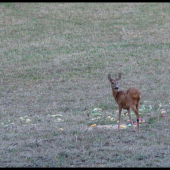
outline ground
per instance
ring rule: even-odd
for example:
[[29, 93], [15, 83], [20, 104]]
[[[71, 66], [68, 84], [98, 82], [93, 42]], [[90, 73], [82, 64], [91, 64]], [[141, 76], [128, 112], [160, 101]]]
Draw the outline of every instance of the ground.
[[[0, 10], [1, 36], [0, 59], [0, 128], [1, 152], [0, 167], [170, 167], [170, 150], [169, 146], [170, 134], [169, 118], [170, 114], [170, 90], [169, 86], [170, 78], [169, 54], [170, 45], [169, 41], [170, 35], [170, 3], [165, 3], [0, 3]], [[117, 125], [118, 115], [118, 106], [112, 96], [110, 84], [107, 77], [109, 73], [115, 78], [120, 71], [122, 76], [119, 82], [119, 90], [125, 90], [131, 87], [136, 87], [141, 91], [142, 95], [140, 103], [140, 117], [145, 119], [145, 123], [140, 124], [140, 133], [138, 134], [129, 127], [119, 130], [108, 128], [97, 128], [98, 125]], [[124, 115], [125, 109], [121, 117], [121, 124], [127, 124], [128, 116]], [[101, 109], [97, 117], [93, 111], [96, 107]], [[132, 115], [133, 122], [137, 118]], [[89, 127], [95, 123], [97, 127]]]

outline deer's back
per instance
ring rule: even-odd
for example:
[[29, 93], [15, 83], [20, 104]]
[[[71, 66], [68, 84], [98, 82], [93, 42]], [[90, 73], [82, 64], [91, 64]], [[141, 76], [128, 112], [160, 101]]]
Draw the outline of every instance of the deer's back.
[[141, 97], [141, 93], [137, 88], [133, 87], [129, 88], [127, 91], [127, 95], [135, 99], [140, 99]]
[[123, 107], [125, 109], [129, 108], [132, 103], [135, 104], [137, 104], [139, 101], [141, 97], [141, 93], [137, 88], [133, 87], [132, 87], [127, 90], [125, 90], [119, 91], [116, 98], [117, 98], [117, 103]]

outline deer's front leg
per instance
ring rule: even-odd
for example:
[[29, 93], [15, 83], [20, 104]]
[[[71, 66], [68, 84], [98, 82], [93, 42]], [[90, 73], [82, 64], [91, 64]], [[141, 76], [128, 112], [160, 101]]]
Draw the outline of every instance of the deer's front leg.
[[119, 118], [118, 127], [118, 132], [120, 128], [120, 124], [121, 114], [122, 108], [123, 107], [119, 106]]

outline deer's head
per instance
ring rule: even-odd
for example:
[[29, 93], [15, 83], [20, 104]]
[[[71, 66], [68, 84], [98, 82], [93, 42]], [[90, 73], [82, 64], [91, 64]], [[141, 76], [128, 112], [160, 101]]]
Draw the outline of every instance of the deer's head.
[[118, 78], [113, 79], [110, 74], [108, 74], [108, 78], [111, 84], [111, 87], [116, 90], [118, 90], [119, 86], [118, 88], [118, 82], [121, 78], [121, 73], [118, 73], [120, 74], [116, 77]]

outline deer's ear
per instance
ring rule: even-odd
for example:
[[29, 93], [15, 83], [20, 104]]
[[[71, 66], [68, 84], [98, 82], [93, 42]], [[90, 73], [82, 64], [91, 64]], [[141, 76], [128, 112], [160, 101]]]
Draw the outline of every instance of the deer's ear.
[[108, 75], [108, 79], [110, 82], [111, 78], [111, 75], [109, 73]]
[[117, 80], [120, 80], [121, 78], [121, 73], [119, 73], [118, 77], [117, 75]]

